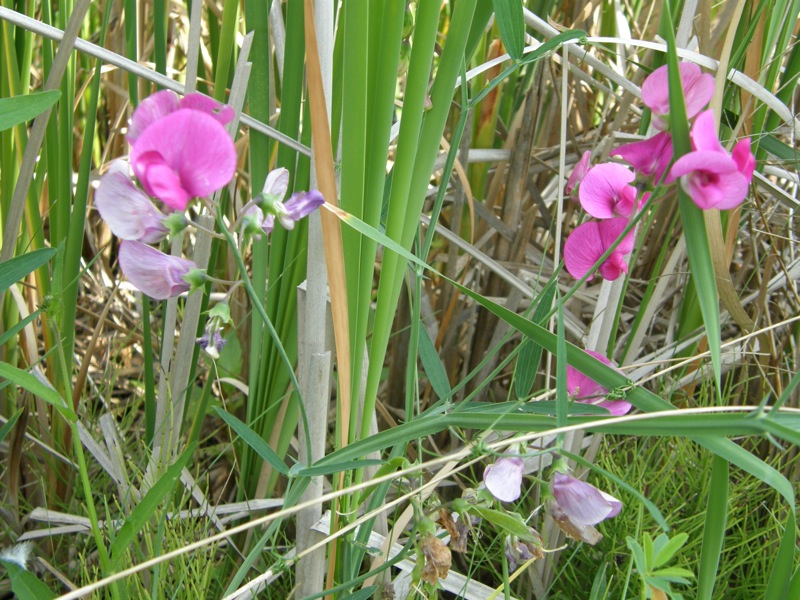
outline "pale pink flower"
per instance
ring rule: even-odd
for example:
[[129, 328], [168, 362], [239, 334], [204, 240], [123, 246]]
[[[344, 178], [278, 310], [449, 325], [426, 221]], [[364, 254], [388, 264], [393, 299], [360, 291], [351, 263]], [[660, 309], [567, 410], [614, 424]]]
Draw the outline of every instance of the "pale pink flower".
[[233, 142], [222, 124], [231, 116], [221, 106], [201, 96], [190, 96], [180, 101], [171, 93], [159, 92], [152, 101], [145, 100], [134, 114], [128, 136], [131, 146], [130, 159], [136, 177], [150, 196], [157, 198], [174, 210], [184, 210], [191, 198], [206, 196], [222, 188], [232, 179], [236, 166], [236, 152]]
[[591, 168], [584, 177], [579, 188], [579, 197], [581, 205], [588, 214], [598, 219], [609, 219], [617, 216], [628, 217], [637, 207], [637, 191], [635, 187], [629, 184], [635, 179], [634, 173], [628, 168], [623, 165], [614, 163], [601, 163]]
[[263, 219], [260, 226], [268, 235], [273, 230], [276, 217], [285, 230], [292, 230], [296, 222], [305, 217], [325, 203], [324, 198], [320, 192], [316, 190], [312, 190], [307, 192], [298, 192], [294, 194], [285, 202], [273, 201], [268, 209], [268, 213]]
[[161, 300], [176, 296], [191, 289], [192, 285], [187, 277], [192, 272], [197, 270], [196, 264], [189, 260], [175, 256], [167, 255], [152, 247], [133, 240], [123, 240], [120, 245], [119, 252], [119, 263], [123, 272], [130, 282], [143, 293], [155, 299]]
[[578, 201], [578, 190], [581, 182], [591, 167], [591, 152], [587, 150], [583, 154], [571, 173], [565, 187], [565, 193], [573, 200]]
[[622, 510], [622, 502], [608, 494], [587, 483], [563, 473], [556, 472], [551, 482], [551, 491], [554, 499], [558, 506], [571, 522], [581, 525], [595, 525], [606, 519], [616, 516]]
[[[597, 405], [606, 408], [613, 416], [621, 416], [627, 414], [632, 406], [629, 402], [622, 400], [605, 400], [608, 390], [595, 381], [572, 366], [568, 364], [566, 382], [569, 395], [578, 402]], [[587, 353], [608, 366], [613, 366], [611, 361], [603, 354], [590, 350], [586, 350]]]
[[512, 502], [518, 499], [521, 494], [522, 475], [524, 466], [523, 461], [520, 457], [504, 457], [499, 459], [494, 463], [487, 466], [484, 472], [483, 478], [485, 486], [494, 497], [504, 502]]
[[103, 219], [118, 238], [129, 240], [134, 240], [145, 243], [155, 243], [163, 239], [169, 231], [162, 222], [165, 217], [153, 204], [150, 200], [130, 179], [127, 162], [119, 160], [113, 162], [109, 170], [101, 178], [94, 196], [94, 204]]
[[659, 182], [666, 171], [673, 157], [673, 150], [671, 136], [666, 132], [661, 132], [644, 140], [621, 145], [611, 152], [611, 156], [619, 156], [633, 167], [634, 171], [639, 175], [649, 178], [653, 178], [655, 182]]
[[[572, 232], [565, 243], [564, 252], [565, 265], [569, 273], [578, 280], [588, 273], [596, 262], [611, 246], [622, 233], [628, 222], [626, 218], [621, 217], [597, 222], [593, 221], [582, 224]], [[628, 272], [628, 267], [624, 257], [632, 251], [634, 242], [634, 234], [631, 230], [610, 255], [600, 266], [597, 271], [605, 279], [614, 280], [622, 274]], [[589, 275], [588, 280], [592, 279], [594, 275]]]
[[688, 153], [679, 158], [672, 167], [668, 180], [679, 179], [682, 187], [698, 207], [704, 210], [713, 208], [723, 210], [738, 207], [747, 195], [755, 164], [755, 160], [749, 150], [749, 140], [742, 140], [735, 146], [733, 155], [728, 154], [722, 146], [717, 137], [713, 112], [709, 109], [698, 116], [691, 130], [691, 138], [694, 151]]
[[[691, 119], [701, 111], [712, 98], [714, 91], [714, 80], [711, 75], [702, 73], [700, 67], [693, 63], [679, 62], [680, 77], [685, 101], [687, 118]], [[644, 82], [641, 89], [643, 102], [651, 109], [653, 125], [658, 129], [663, 131], [668, 129], [668, 117], [670, 109], [668, 75], [668, 66], [664, 65], [651, 73]]]

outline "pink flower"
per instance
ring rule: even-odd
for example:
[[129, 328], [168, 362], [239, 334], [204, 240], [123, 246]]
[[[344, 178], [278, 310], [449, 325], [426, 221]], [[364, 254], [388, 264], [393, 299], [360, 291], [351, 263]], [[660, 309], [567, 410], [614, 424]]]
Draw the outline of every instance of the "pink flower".
[[121, 269], [130, 282], [143, 293], [155, 299], [161, 300], [176, 296], [191, 289], [192, 285], [187, 278], [192, 271], [197, 271], [197, 265], [189, 260], [175, 256], [167, 255], [148, 245], [133, 240], [122, 240], [119, 251], [119, 261]]
[[619, 156], [633, 167], [637, 174], [654, 179], [655, 182], [659, 182], [666, 171], [673, 157], [672, 139], [668, 132], [661, 132], [647, 139], [622, 145], [611, 152], [611, 156]]
[[556, 472], [551, 482], [551, 492], [558, 507], [571, 522], [580, 525], [593, 526], [606, 519], [616, 516], [622, 510], [622, 502], [610, 495], [585, 482], [579, 480], [563, 473]]
[[[564, 252], [565, 265], [569, 273], [578, 280], [588, 273], [596, 262], [611, 246], [621, 234], [628, 222], [626, 218], [621, 217], [597, 222], [592, 221], [582, 224], [572, 232], [565, 243]], [[617, 246], [611, 254], [599, 267], [598, 271], [603, 278], [613, 280], [629, 270], [624, 257], [632, 251], [634, 242], [634, 235], [632, 230]], [[594, 275], [589, 275], [588, 280], [592, 279]]]
[[132, 183], [128, 171], [128, 164], [124, 161], [119, 160], [113, 162], [107, 173], [101, 177], [94, 199], [95, 206], [103, 219], [118, 238], [129, 240], [134, 240], [145, 243], [155, 243], [163, 239], [169, 232], [162, 222], [165, 217], [139, 188]]
[[[627, 414], [631, 408], [631, 404], [623, 400], [605, 400], [608, 390], [569, 364], [567, 370], [567, 389], [569, 394], [578, 402], [597, 405], [606, 408], [613, 416], [621, 416]], [[588, 349], [586, 352], [606, 365], [612, 366], [612, 362], [602, 354]]]
[[517, 457], [505, 457], [499, 459], [494, 463], [486, 467], [483, 477], [484, 483], [491, 494], [496, 498], [504, 502], [512, 502], [518, 499], [521, 494], [521, 489], [523, 469], [523, 462], [521, 458]]
[[232, 179], [236, 166], [236, 152], [233, 142], [222, 124], [228, 115], [223, 111], [218, 114], [208, 110], [211, 102], [193, 97], [187, 103], [185, 98], [174, 108], [174, 98], [164, 94], [149, 104], [141, 103], [146, 110], [140, 113], [141, 106], [134, 115], [128, 137], [132, 144], [130, 158], [135, 174], [148, 194], [159, 199], [172, 209], [184, 211], [190, 199], [208, 195], [224, 187]]
[[590, 160], [591, 152], [587, 150], [583, 154], [570, 175], [565, 188], [565, 193], [570, 196], [570, 198], [576, 201], [578, 200], [578, 189], [580, 184], [584, 177], [591, 167], [591, 162]]
[[713, 208], [724, 210], [739, 206], [747, 195], [755, 164], [755, 160], [750, 151], [749, 140], [742, 140], [736, 144], [733, 155], [729, 155], [722, 146], [717, 137], [713, 112], [709, 109], [698, 116], [691, 130], [691, 138], [694, 151], [686, 154], [676, 161], [669, 174], [668, 181], [679, 179], [682, 187], [700, 209], [704, 210]]
[[173, 91], [164, 90], [155, 93], [144, 99], [135, 110], [126, 137], [132, 145], [144, 131], [148, 127], [160, 119], [180, 109], [188, 109], [201, 111], [215, 118], [221, 125], [225, 125], [232, 120], [234, 113], [229, 106], [223, 105], [208, 97], [198, 93], [191, 93], [180, 99]]
[[[702, 73], [700, 67], [693, 63], [679, 62], [680, 77], [686, 106], [687, 118], [691, 119], [700, 112], [710, 100], [714, 92], [714, 80], [711, 75]], [[644, 82], [642, 86], [642, 100], [651, 110], [653, 114], [653, 125], [658, 129], [663, 131], [668, 129], [668, 118], [670, 106], [669, 99], [668, 68], [666, 64], [651, 73]]]
[[276, 217], [284, 229], [292, 230], [296, 222], [308, 215], [321, 206], [325, 202], [324, 198], [320, 192], [316, 190], [312, 190], [307, 192], [299, 192], [292, 195], [285, 203], [274, 200], [266, 200], [268, 213], [264, 218], [261, 226], [265, 233], [270, 234], [274, 227]]
[[595, 218], [604, 219], [609, 219], [615, 216], [627, 217], [637, 208], [637, 189], [629, 184], [635, 179], [634, 173], [624, 166], [616, 163], [603, 163], [595, 166], [588, 171], [582, 181], [579, 190], [579, 197], [581, 205], [586, 212]]

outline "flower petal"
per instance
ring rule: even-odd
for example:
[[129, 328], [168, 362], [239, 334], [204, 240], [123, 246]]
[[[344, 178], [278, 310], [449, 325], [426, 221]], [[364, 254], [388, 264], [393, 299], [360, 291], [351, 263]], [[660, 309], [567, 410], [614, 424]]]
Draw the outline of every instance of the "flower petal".
[[[679, 66], [680, 76], [685, 101], [687, 117], [690, 119], [699, 113], [710, 100], [714, 91], [714, 84], [712, 75], [702, 73], [700, 67], [693, 63], [681, 62]], [[651, 110], [653, 114], [653, 125], [660, 130], [665, 130], [669, 127], [666, 118], [669, 113], [669, 99], [668, 66], [664, 65], [653, 71], [642, 84], [642, 100]]]
[[712, 151], [727, 154], [727, 153], [719, 141], [716, 129], [716, 119], [712, 110], [707, 110], [698, 115], [693, 125], [690, 133], [693, 149], [696, 151]]
[[[608, 390], [580, 371], [571, 365], [568, 365], [566, 382], [568, 394], [577, 401], [582, 402], [592, 402], [607, 394]], [[585, 350], [586, 353], [599, 360], [606, 365], [612, 365], [611, 361], [604, 355], [598, 352], [590, 350]]]
[[591, 151], [587, 150], [583, 154], [573, 169], [569, 177], [564, 192], [574, 200], [577, 200], [577, 190], [576, 190], [591, 167]]
[[660, 181], [669, 164], [672, 160], [673, 154], [671, 135], [666, 132], [661, 132], [653, 136], [641, 141], [625, 144], [620, 146], [611, 152], [611, 156], [619, 156], [633, 167], [637, 173], [646, 177], [653, 177], [656, 182]]
[[732, 158], [723, 152], [705, 151], [697, 151], [686, 154], [676, 161], [671, 171], [671, 178], [681, 178], [682, 186], [698, 207], [704, 210], [712, 208], [723, 210], [736, 207], [744, 200], [749, 190], [749, 183]]
[[504, 457], [499, 459], [494, 463], [486, 467], [483, 478], [487, 489], [491, 492], [494, 497], [504, 502], [512, 502], [518, 499], [521, 494], [522, 475], [524, 465], [522, 459], [518, 457]]
[[126, 137], [129, 143], [133, 144], [149, 126], [164, 117], [176, 111], [179, 107], [179, 100], [177, 95], [173, 92], [169, 90], [162, 90], [149, 96], [142, 101], [133, 113]]
[[756, 163], [755, 159], [750, 149], [750, 139], [746, 138], [736, 143], [732, 151], [732, 158], [736, 164], [740, 172], [747, 179], [748, 183], [751, 181], [753, 173], [755, 169]]
[[198, 110], [211, 116], [217, 120], [223, 126], [229, 123], [234, 118], [234, 112], [232, 108], [202, 94], [196, 92], [188, 94], [181, 99], [179, 103], [179, 108], [184, 109]]
[[176, 296], [190, 289], [190, 284], [182, 278], [197, 266], [191, 261], [180, 257], [167, 255], [148, 245], [133, 240], [123, 240], [120, 245], [119, 254], [119, 264], [124, 274], [135, 287], [145, 294], [155, 299], [165, 299]]
[[284, 205], [286, 209], [288, 217], [295, 221], [303, 218], [321, 206], [325, 201], [323, 196], [318, 190], [311, 190], [307, 192], [299, 192], [292, 195], [288, 201]]
[[284, 197], [288, 188], [290, 177], [288, 169], [282, 167], [273, 170], [268, 174], [263, 187], [262, 193], [271, 195], [276, 197], [278, 201], [281, 201]]
[[[233, 142], [222, 125], [212, 116], [198, 110], [180, 109], [149, 126], [133, 145], [130, 156], [134, 171], [147, 191], [166, 202], [177, 202], [174, 198], [206, 196], [224, 187], [232, 178], [236, 167], [236, 152]], [[169, 199], [160, 197], [154, 190], [157, 186]], [[171, 169], [174, 176], [167, 174], [161, 166]], [[160, 156], [160, 160], [154, 160], [152, 152]], [[150, 173], [150, 168], [155, 165], [160, 167]]]
[[556, 472], [550, 485], [554, 499], [571, 521], [580, 525], [594, 525], [608, 518], [615, 516], [621, 511], [622, 503], [617, 499], [589, 484], [562, 473]]
[[[569, 273], [578, 280], [589, 272], [595, 263], [605, 251], [600, 236], [598, 222], [590, 221], [579, 226], [570, 234], [565, 243], [564, 252], [565, 265]], [[592, 279], [591, 275], [588, 280]]]
[[608, 219], [618, 215], [625, 216], [629, 215], [635, 206], [636, 189], [629, 185], [635, 178], [634, 173], [623, 165], [612, 163], [603, 163], [595, 166], [589, 170], [583, 179], [579, 188], [579, 197], [581, 205], [586, 212], [595, 218]]
[[133, 184], [128, 173], [128, 164], [124, 161], [119, 160], [113, 162], [109, 170], [101, 178], [94, 196], [94, 204], [101, 216], [116, 236], [122, 239], [135, 240], [146, 243], [155, 243], [164, 238], [169, 230], [161, 223], [164, 216], [138, 187]]

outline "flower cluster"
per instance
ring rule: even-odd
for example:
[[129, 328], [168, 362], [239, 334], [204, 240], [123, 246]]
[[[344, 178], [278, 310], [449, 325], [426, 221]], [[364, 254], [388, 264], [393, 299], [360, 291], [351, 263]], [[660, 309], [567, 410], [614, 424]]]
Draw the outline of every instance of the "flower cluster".
[[[123, 273], [136, 288], [154, 299], [166, 299], [197, 288], [207, 280], [205, 273], [190, 260], [165, 254], [148, 244], [160, 243], [168, 234], [182, 231], [190, 222], [184, 213], [193, 199], [208, 197], [230, 183], [236, 171], [237, 151], [225, 126], [234, 117], [232, 109], [200, 94], [193, 93], [181, 98], [171, 91], [160, 91], [146, 98], [133, 113], [127, 135], [130, 146], [129, 161], [116, 160], [101, 178], [95, 194], [95, 206], [114, 234], [121, 239], [119, 261]], [[276, 218], [285, 229], [292, 229], [295, 222], [320, 206], [325, 201], [318, 191], [298, 193], [283, 203], [289, 182], [289, 173], [285, 168], [270, 172], [264, 193], [244, 208], [240, 221], [262, 233], [271, 233]], [[215, 321], [215, 330], [206, 332], [208, 339], [201, 338], [201, 344], [213, 358], [224, 343], [219, 332], [221, 323]], [[153, 199], [161, 203], [163, 210], [154, 205]], [[131, 179], [131, 168], [139, 185]]]
[[629, 269], [624, 257], [632, 251], [634, 240], [633, 231], [617, 242], [632, 216], [648, 199], [650, 193], [641, 191], [677, 181], [700, 209], [729, 209], [740, 205], [747, 195], [755, 164], [748, 139], [740, 140], [729, 154], [722, 146], [717, 136], [713, 111], [704, 109], [714, 94], [713, 76], [703, 73], [694, 63], [679, 63], [679, 68], [688, 119], [695, 119], [690, 132], [692, 151], [673, 162], [673, 148], [671, 135], [668, 130], [670, 106], [667, 65], [656, 69], [645, 81], [642, 87], [642, 101], [652, 112], [652, 122], [658, 133], [642, 141], [622, 145], [611, 152], [611, 156], [618, 156], [632, 168], [616, 163], [602, 163], [591, 167], [589, 151], [584, 153], [568, 180], [565, 191], [572, 199], [579, 201], [584, 211], [596, 220], [579, 225], [566, 240], [564, 251], [565, 266], [572, 277], [592, 279], [591, 268], [616, 243], [615, 248], [597, 270], [604, 279], [614, 280]]

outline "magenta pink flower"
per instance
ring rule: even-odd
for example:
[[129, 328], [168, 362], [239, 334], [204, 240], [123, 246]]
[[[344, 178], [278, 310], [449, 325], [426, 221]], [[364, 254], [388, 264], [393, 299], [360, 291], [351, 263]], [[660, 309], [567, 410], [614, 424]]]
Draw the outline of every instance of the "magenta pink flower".
[[[703, 109], [713, 96], [714, 90], [714, 81], [711, 75], [702, 73], [700, 67], [693, 63], [681, 62], [679, 65], [680, 75], [686, 107], [687, 118], [691, 119]], [[665, 64], [651, 73], [644, 82], [642, 86], [642, 99], [647, 107], [651, 109], [653, 116], [653, 125], [658, 129], [663, 131], [668, 129], [668, 118], [670, 106], [669, 99], [668, 68]]]
[[194, 271], [198, 271], [196, 264], [189, 260], [175, 256], [167, 255], [148, 245], [133, 240], [123, 240], [120, 245], [119, 254], [119, 264], [124, 274], [135, 287], [145, 294], [155, 299], [161, 300], [176, 296], [191, 289], [192, 285], [187, 278]]
[[127, 162], [120, 160], [113, 162], [109, 170], [101, 178], [94, 197], [95, 206], [103, 219], [118, 238], [129, 240], [134, 240], [145, 243], [154, 243], [163, 239], [169, 232], [162, 222], [165, 217], [153, 204], [149, 199], [130, 179]]
[[668, 180], [680, 179], [680, 184], [698, 207], [704, 210], [713, 208], [724, 210], [739, 206], [747, 195], [755, 164], [755, 160], [750, 152], [749, 140], [742, 140], [735, 146], [733, 155], [728, 154], [722, 146], [717, 137], [713, 112], [709, 109], [698, 116], [691, 130], [691, 138], [694, 151], [686, 154], [678, 159], [671, 169]]
[[214, 113], [211, 107], [213, 101], [192, 96], [179, 102], [172, 96], [162, 92], [150, 103], [143, 102], [134, 115], [128, 137], [132, 144], [130, 158], [133, 170], [146, 192], [176, 210], [184, 210], [190, 199], [209, 195], [225, 186], [232, 179], [236, 166], [236, 152], [233, 142], [222, 124], [229, 117], [225, 111]]
[[[628, 222], [626, 218], [621, 217], [597, 222], [592, 221], [582, 224], [572, 232], [565, 243], [564, 252], [565, 265], [569, 273], [578, 280], [589, 272], [593, 266], [610, 247], [622, 233]], [[634, 234], [631, 230], [626, 237], [620, 242], [611, 254], [599, 267], [598, 271], [603, 278], [613, 280], [629, 270], [624, 257], [632, 251], [634, 242]], [[594, 275], [590, 275], [587, 280], [591, 280]]]
[[145, 129], [160, 119], [180, 109], [189, 109], [203, 112], [215, 118], [221, 125], [225, 125], [233, 119], [234, 112], [229, 106], [223, 105], [208, 97], [198, 93], [191, 93], [180, 99], [173, 91], [163, 90], [150, 95], [142, 101], [134, 112], [126, 137], [131, 145], [135, 142]]
[[578, 525], [593, 526], [606, 519], [616, 516], [622, 510], [622, 502], [610, 495], [585, 482], [560, 472], [556, 472], [551, 482], [551, 491], [557, 507], [566, 518], [571, 522]]
[[609, 219], [615, 216], [628, 217], [637, 207], [637, 191], [635, 187], [629, 184], [635, 179], [634, 173], [624, 165], [613, 163], [602, 163], [591, 168], [586, 174], [579, 187], [579, 197], [581, 205], [588, 214], [598, 219]]
[[591, 167], [591, 152], [587, 150], [583, 154], [570, 175], [565, 188], [565, 192], [572, 200], [577, 201], [579, 185]]
[[521, 494], [521, 489], [523, 469], [524, 464], [521, 458], [517, 457], [504, 457], [499, 459], [494, 463], [487, 466], [484, 472], [483, 478], [485, 486], [494, 497], [504, 502], [512, 502], [518, 499]]
[[619, 156], [634, 168], [636, 173], [648, 178], [653, 178], [655, 182], [659, 182], [666, 171], [673, 157], [672, 139], [668, 132], [660, 132], [647, 139], [622, 145], [611, 152], [611, 156]]
[[[629, 402], [622, 400], [605, 400], [608, 390], [589, 377], [568, 364], [567, 369], [567, 388], [569, 395], [578, 402], [597, 405], [606, 408], [613, 416], [621, 416], [627, 414], [632, 406]], [[590, 350], [586, 350], [587, 353], [607, 365], [612, 367], [612, 362], [603, 354]]]

